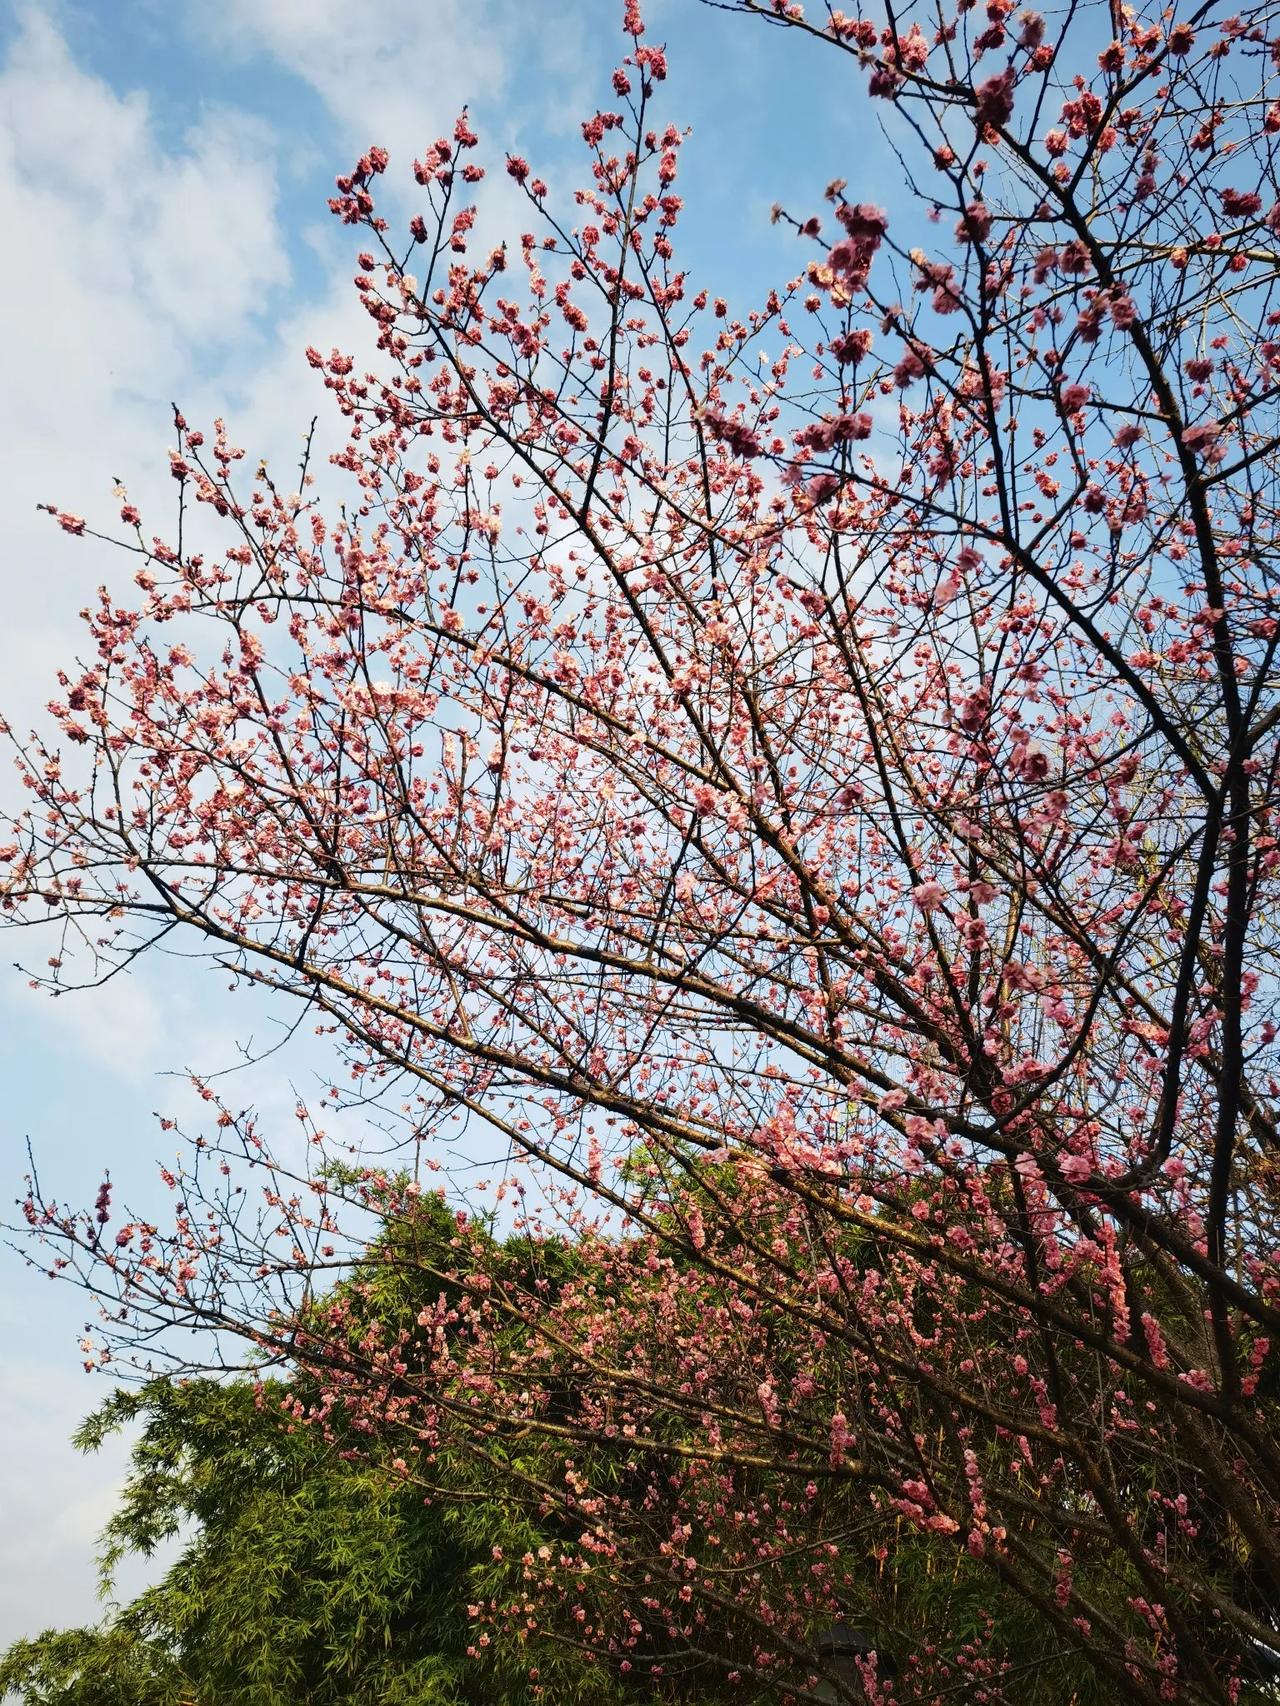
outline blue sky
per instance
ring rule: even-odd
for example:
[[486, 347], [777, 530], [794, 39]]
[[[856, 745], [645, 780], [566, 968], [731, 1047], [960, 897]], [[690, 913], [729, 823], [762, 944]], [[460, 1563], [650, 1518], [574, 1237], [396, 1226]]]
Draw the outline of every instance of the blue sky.
[[[46, 501], [107, 522], [117, 475], [160, 531], [172, 500], [166, 456], [170, 399], [201, 424], [221, 412], [251, 451], [290, 459], [324, 395], [302, 355], [305, 345], [359, 347], [365, 327], [349, 283], [355, 244], [325, 210], [333, 177], [376, 140], [392, 149], [391, 178], [468, 103], [490, 159], [520, 151], [557, 187], [577, 181], [577, 122], [609, 99], [608, 78], [622, 51], [617, 0], [0, 0], [0, 207], [8, 257], [0, 284], [7, 349], [0, 365], [0, 587], [0, 711], [18, 731], [30, 726], [79, 641], [76, 611], [123, 567], [93, 542], [67, 540], [34, 507]], [[891, 201], [894, 171], [843, 58], [686, 0], [649, 0], [650, 39], [667, 42], [672, 62], [662, 115], [695, 131], [682, 159], [683, 255], [700, 282], [746, 306], [802, 264], [801, 251], [768, 221], [772, 202], [814, 212], [830, 177], [846, 176], [856, 197]], [[154, 1166], [165, 1150], [153, 1113], [183, 1111], [182, 1069], [227, 1070], [278, 1022], [180, 961], [157, 960], [126, 982], [54, 1002], [30, 993], [18, 971], [0, 973], [0, 1071], [5, 1091], [0, 1137], [7, 1200], [19, 1194], [29, 1137], [48, 1187], [80, 1203], [91, 1198], [105, 1165], [138, 1208], [155, 1199]], [[106, 1389], [79, 1371], [77, 1340], [87, 1301], [34, 1275], [7, 1249], [0, 1261], [0, 1640], [95, 1616], [94, 1538], [111, 1505], [124, 1451], [85, 1463], [67, 1435]], [[237, 1098], [285, 1120], [317, 1063], [288, 1053], [242, 1073]], [[31, 937], [6, 939], [4, 960], [45, 958], [50, 948]], [[486, 217], [502, 223], [506, 180], [499, 173]]]

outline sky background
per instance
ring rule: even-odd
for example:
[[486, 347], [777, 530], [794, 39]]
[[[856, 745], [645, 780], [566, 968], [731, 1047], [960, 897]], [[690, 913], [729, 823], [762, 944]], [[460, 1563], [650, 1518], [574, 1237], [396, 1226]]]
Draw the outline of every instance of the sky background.
[[[586, 176], [578, 122], [610, 99], [609, 74], [624, 50], [620, 0], [0, 0], [0, 221], [7, 257], [0, 274], [0, 712], [18, 733], [38, 722], [57, 670], [80, 652], [78, 612], [101, 582], [128, 584], [128, 563], [92, 540], [69, 540], [35, 505], [49, 501], [111, 528], [113, 479], [123, 479], [151, 531], [166, 532], [174, 496], [167, 470], [171, 400], [201, 427], [224, 414], [236, 442], [288, 464], [326, 394], [302, 355], [306, 345], [364, 349], [367, 323], [350, 284], [357, 241], [326, 212], [333, 178], [374, 141], [391, 149], [391, 209], [413, 212], [411, 161], [469, 103], [487, 165], [518, 151], [560, 192]], [[155, 1171], [167, 1148], [153, 1116], [187, 1109], [183, 1072], [226, 1072], [273, 1035], [281, 1016], [229, 994], [186, 962], [156, 957], [128, 980], [54, 1001], [32, 992], [12, 961], [41, 964], [52, 948], [32, 935], [6, 937], [0, 957], [0, 1154], [4, 1202], [20, 1196], [29, 1140], [49, 1192], [87, 1204], [108, 1166], [121, 1197], [143, 1212], [163, 1195]], [[771, 204], [815, 212], [830, 177], [849, 178], [851, 198], [891, 201], [894, 167], [839, 56], [688, 0], [648, 0], [649, 40], [667, 42], [672, 67], [657, 116], [694, 129], [682, 158], [681, 256], [696, 280], [745, 308], [802, 264], [795, 240], [769, 222]], [[125, 1469], [125, 1444], [85, 1461], [70, 1446], [69, 1433], [108, 1389], [80, 1371], [77, 1340], [91, 1305], [67, 1286], [48, 1282], [8, 1247], [0, 1251], [0, 1641], [97, 1617], [94, 1543]], [[289, 1050], [240, 1073], [233, 1099], [283, 1123], [319, 1063]], [[495, 174], [481, 215], [498, 232], [524, 229], [506, 175]], [[136, 1568], [120, 1580], [125, 1593], [146, 1579]], [[0, 798], [13, 799], [11, 778], [0, 770]]]

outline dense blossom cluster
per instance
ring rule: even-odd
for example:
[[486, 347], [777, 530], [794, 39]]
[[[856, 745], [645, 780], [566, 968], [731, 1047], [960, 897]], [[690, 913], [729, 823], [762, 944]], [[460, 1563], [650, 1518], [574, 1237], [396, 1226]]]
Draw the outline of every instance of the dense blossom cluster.
[[[428, 1487], [441, 1453], [480, 1457], [563, 1538], [520, 1561], [518, 1584], [475, 1607], [479, 1642], [499, 1626], [576, 1642], [660, 1689], [713, 1663], [750, 1698], [813, 1696], [812, 1630], [852, 1607], [879, 1630], [900, 1671], [865, 1677], [873, 1699], [1249, 1701], [1280, 1649], [1280, 1227], [1277, 1223], [1277, 764], [1280, 36], [1264, 9], [1018, 13], [1009, 0], [876, 22], [743, 2], [780, 30], [814, 35], [864, 73], [912, 170], [916, 200], [886, 211], [831, 183], [827, 214], [775, 212], [798, 242], [800, 275], [741, 315], [678, 266], [680, 131], [653, 113], [667, 64], [628, 5], [629, 54], [583, 133], [592, 175], [568, 209], [514, 156], [531, 230], [476, 253], [468, 119], [412, 164], [425, 203], [401, 246], [374, 197], [388, 157], [372, 148], [339, 183], [333, 210], [367, 241], [355, 286], [376, 327], [382, 370], [308, 351], [351, 435], [339, 458], [356, 496], [340, 514], [236, 467], [242, 452], [179, 421], [173, 477], [228, 530], [216, 556], [147, 538], [126, 501], [138, 592], [87, 613], [96, 658], [64, 676], [50, 715], [84, 761], [40, 740], [19, 750], [32, 808], [4, 832], [4, 905], [19, 919], [63, 923], [46, 981], [123, 963], [178, 926], [239, 977], [305, 1003], [345, 1056], [352, 1100], [391, 1099], [421, 1156], [406, 1175], [326, 1170], [324, 1134], [300, 1111], [316, 1166], [294, 1178], [248, 1115], [215, 1105], [225, 1176], [196, 1152], [173, 1230], [62, 1210], [33, 1191], [27, 1210], [61, 1267], [110, 1300], [97, 1358], [169, 1320], [241, 1332], [320, 1371], [327, 1415], [403, 1438], [400, 1461]], [[472, 1150], [496, 1137], [536, 1262], [518, 1275], [461, 1213], [452, 1257], [418, 1248], [416, 1171], [459, 1123]], [[378, 1323], [323, 1291], [371, 1209], [436, 1290], [413, 1324]], [[1000, 1618], [1030, 1620], [1045, 1682], [1014, 1669]], [[922, 1635], [910, 1571], [954, 1594]], [[256, 1219], [244, 1179], [272, 1173]]]

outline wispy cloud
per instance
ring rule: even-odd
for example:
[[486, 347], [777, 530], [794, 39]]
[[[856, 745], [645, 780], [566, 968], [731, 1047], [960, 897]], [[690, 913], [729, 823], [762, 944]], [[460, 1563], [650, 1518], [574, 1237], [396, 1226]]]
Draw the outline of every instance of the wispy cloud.
[[224, 48], [246, 55], [271, 54], [290, 74], [305, 79], [321, 96], [334, 120], [336, 134], [327, 140], [360, 149], [376, 139], [403, 160], [422, 150], [467, 100], [498, 101], [506, 91], [510, 70], [495, 5], [476, 0], [382, 0], [373, 13], [363, 0], [242, 0], [222, 0], [213, 28]]
[[34, 508], [41, 501], [106, 511], [113, 476], [150, 469], [160, 490], [167, 407], [219, 353], [235, 352], [254, 337], [257, 317], [288, 275], [271, 150], [259, 121], [223, 109], [200, 113], [176, 149], [162, 146], [145, 95], [117, 92], [79, 66], [49, 16], [28, 7], [0, 71], [0, 213], [9, 261], [0, 274], [0, 313], [6, 326], [5, 407], [0, 417], [0, 491], [6, 520], [1, 562], [7, 646], [3, 709], [16, 723], [45, 697], [52, 667], [79, 643], [74, 614], [105, 571], [97, 551], [73, 548]]

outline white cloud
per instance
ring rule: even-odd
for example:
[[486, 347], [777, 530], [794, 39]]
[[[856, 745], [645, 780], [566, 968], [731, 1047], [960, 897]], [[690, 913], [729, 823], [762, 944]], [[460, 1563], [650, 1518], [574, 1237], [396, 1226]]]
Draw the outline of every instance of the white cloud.
[[[137, 374], [128, 357], [154, 356], [156, 331], [164, 333], [163, 360], [188, 363], [195, 351], [177, 339], [234, 340], [241, 320], [261, 310], [265, 292], [286, 280], [288, 271], [276, 220], [276, 188], [271, 135], [252, 117], [227, 110], [209, 110], [191, 127], [179, 152], [169, 154], [160, 146], [145, 95], [119, 94], [78, 67], [49, 17], [27, 9], [0, 78], [0, 174], [13, 253], [21, 263], [8, 271], [6, 289], [33, 307], [32, 324], [39, 330], [45, 288], [54, 286], [58, 306], [81, 310], [70, 321], [58, 313], [46, 335], [64, 367], [73, 362], [79, 388]], [[93, 346], [109, 359], [89, 366], [78, 359]], [[128, 338], [121, 348], [109, 347], [121, 331]]]
[[356, 151], [379, 141], [403, 164], [451, 123], [461, 103], [479, 97], [494, 102], [505, 90], [509, 70], [491, 0], [385, 0], [374, 5], [358, 0], [221, 0], [213, 25], [226, 45], [245, 54], [271, 53], [291, 74], [304, 78], [323, 99], [348, 145]]
[[5, 1005], [15, 1010], [21, 1001], [40, 1002], [40, 1026], [54, 1046], [60, 1044], [84, 1063], [137, 1086], [150, 1082], [160, 1067], [165, 1037], [171, 1034], [172, 1007], [162, 1004], [138, 977], [114, 979], [110, 985], [53, 998], [30, 990], [14, 978], [6, 978], [3, 987]]
[[[0, 1528], [0, 1651], [13, 1640], [45, 1629], [93, 1622], [101, 1615], [95, 1559], [98, 1537], [115, 1504], [127, 1467], [128, 1439], [112, 1438], [98, 1454], [85, 1458], [70, 1448], [69, 1437], [86, 1414], [107, 1396], [107, 1384], [69, 1371], [69, 1355], [58, 1372], [38, 1357], [34, 1341], [28, 1357], [9, 1355], [0, 1389], [0, 1434], [6, 1445], [0, 1456], [0, 1506], [6, 1517]], [[151, 1560], [130, 1560], [120, 1571], [117, 1591], [124, 1600], [161, 1574], [174, 1549], [168, 1548]], [[6, 1322], [6, 1338], [12, 1342], [13, 1322]]]
[[145, 96], [119, 93], [78, 66], [48, 15], [27, 7], [0, 72], [0, 216], [10, 260], [0, 275], [0, 316], [13, 331], [6, 346], [5, 407], [0, 424], [0, 492], [6, 519], [1, 569], [8, 640], [2, 708], [18, 725], [46, 695], [52, 672], [79, 644], [74, 615], [96, 582], [108, 577], [99, 549], [66, 539], [34, 506], [43, 501], [108, 519], [112, 477], [148, 472], [152, 488], [171, 506], [171, 489], [163, 471], [168, 402], [184, 394], [219, 351], [240, 355], [268, 294], [289, 276], [276, 213], [277, 195], [270, 141], [259, 122], [217, 109], [200, 114], [175, 152], [162, 147]]
[[478, 213], [474, 250], [529, 227], [527, 200], [499, 168], [505, 150], [530, 152], [541, 175], [555, 185], [563, 159], [555, 157], [566, 133], [574, 137], [574, 180], [586, 173], [577, 135], [580, 122], [609, 93], [598, 63], [590, 72], [587, 38], [606, 16], [611, 42], [622, 53], [621, 10], [601, 1], [598, 11], [586, 18], [580, 0], [364, 0], [216, 0], [216, 9], [201, 15], [201, 26], [229, 52], [247, 59], [269, 53], [286, 73], [307, 83], [327, 106], [334, 128], [324, 139], [325, 167], [342, 172], [373, 142], [388, 148], [393, 166], [377, 188], [385, 210], [417, 209], [420, 200], [407, 167], [437, 136], [448, 135], [461, 108], [467, 104], [480, 132], [484, 161], [492, 168], [476, 199]]

